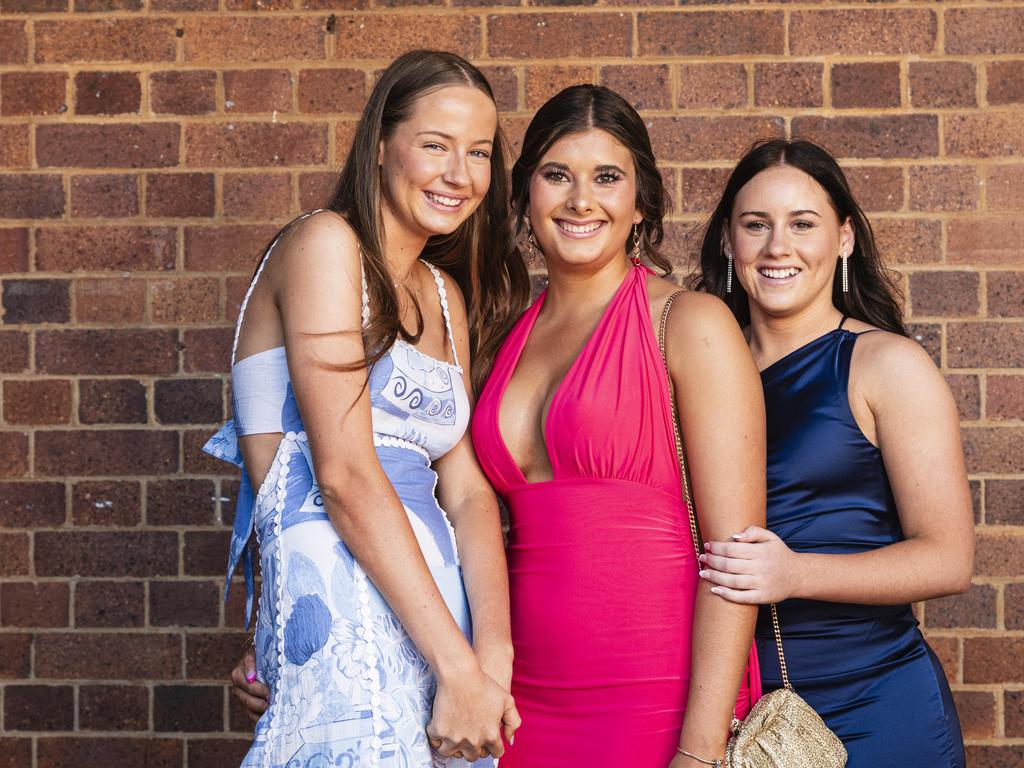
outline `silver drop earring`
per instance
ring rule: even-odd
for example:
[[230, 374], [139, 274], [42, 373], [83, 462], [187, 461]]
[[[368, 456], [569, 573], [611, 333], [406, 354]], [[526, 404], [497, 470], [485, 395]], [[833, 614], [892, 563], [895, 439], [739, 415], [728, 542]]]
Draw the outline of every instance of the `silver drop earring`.
[[726, 293], [732, 293], [733, 273], [733, 256], [731, 250], [726, 250], [725, 254], [727, 259], [726, 289]]
[[845, 294], [849, 292], [848, 261], [849, 256], [845, 251], [840, 254], [842, 264], [841, 273], [841, 280], [842, 290]]

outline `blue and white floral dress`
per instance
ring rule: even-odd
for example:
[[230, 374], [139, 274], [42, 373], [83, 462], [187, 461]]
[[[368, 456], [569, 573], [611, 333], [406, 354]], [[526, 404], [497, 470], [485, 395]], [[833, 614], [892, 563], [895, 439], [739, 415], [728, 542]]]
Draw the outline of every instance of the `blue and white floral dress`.
[[[256, 726], [253, 744], [242, 764], [244, 768], [422, 768], [468, 766], [465, 760], [441, 758], [432, 753], [426, 735], [436, 683], [429, 668], [392, 611], [343, 542], [325, 512], [313, 470], [309, 446], [291, 388], [283, 346], [234, 361], [239, 332], [249, 297], [277, 241], [269, 247], [242, 303], [232, 353], [234, 417], [203, 449], [242, 468], [243, 474], [230, 551], [228, 578], [240, 559], [244, 561], [250, 607], [253, 591], [250, 533], [255, 529], [261, 558], [262, 584], [255, 638], [258, 677], [271, 688], [271, 704]], [[453, 530], [434, 495], [437, 477], [430, 464], [453, 447], [463, 435], [469, 419], [469, 404], [453, 343], [453, 363], [437, 360], [398, 339], [388, 353], [370, 368], [369, 382], [374, 445], [379, 461], [402, 502], [428, 566], [451, 613], [468, 638], [470, 617]], [[263, 485], [254, 493], [244, 469], [237, 436], [270, 432], [284, 434]], [[429, 263], [437, 286], [448, 336], [452, 338], [444, 279]], [[362, 310], [364, 326], [370, 314], [363, 280]], [[492, 759], [475, 762], [475, 766], [492, 766]]]

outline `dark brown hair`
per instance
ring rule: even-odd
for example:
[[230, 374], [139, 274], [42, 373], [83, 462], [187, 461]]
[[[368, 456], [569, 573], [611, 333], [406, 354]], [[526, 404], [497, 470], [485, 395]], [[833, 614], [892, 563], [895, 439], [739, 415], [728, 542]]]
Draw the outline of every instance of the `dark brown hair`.
[[815, 180], [826, 192], [840, 222], [850, 219], [855, 235], [854, 248], [848, 259], [849, 291], [843, 292], [838, 268], [833, 281], [832, 302], [844, 315], [901, 335], [907, 335], [901, 312], [902, 296], [893, 275], [882, 262], [870, 223], [853, 196], [846, 178], [838, 163], [828, 151], [814, 142], [803, 139], [771, 139], [755, 143], [741, 159], [730, 176], [717, 207], [703, 226], [700, 253], [700, 270], [690, 281], [696, 288], [713, 294], [724, 300], [742, 325], [750, 323], [749, 298], [739, 281], [733, 280], [731, 293], [725, 292], [727, 263], [723, 251], [723, 228], [732, 215], [735, 199], [740, 189], [759, 173], [772, 167], [786, 165], [799, 169]]

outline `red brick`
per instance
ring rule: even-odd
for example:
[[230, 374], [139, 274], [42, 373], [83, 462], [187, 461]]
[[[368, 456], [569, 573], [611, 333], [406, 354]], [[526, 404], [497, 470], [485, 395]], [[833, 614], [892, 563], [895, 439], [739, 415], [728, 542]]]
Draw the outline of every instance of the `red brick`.
[[134, 481], [79, 481], [74, 484], [72, 495], [72, 519], [74, 524], [78, 526], [96, 525], [101, 526], [134, 526], [139, 524], [142, 518], [139, 483]]
[[677, 64], [678, 81], [677, 102], [679, 107], [686, 109], [725, 109], [745, 107], [747, 103], [747, 77], [746, 68], [741, 64]]
[[1017, 218], [992, 218], [972, 217], [951, 219], [947, 225], [947, 259], [952, 263], [1007, 265], [1015, 266], [1020, 264], [1021, 253], [1024, 249], [1024, 222]]
[[987, 272], [987, 292], [988, 314], [993, 317], [1019, 317], [1024, 316], [1024, 272], [994, 272]]
[[68, 12], [68, 4], [67, 0], [6, 0], [0, 10], [5, 13], [47, 13]]
[[74, 281], [76, 320], [80, 323], [100, 322], [110, 324], [137, 322], [142, 320], [145, 307], [145, 281], [126, 277], [104, 279], [91, 279], [81, 278]]
[[1024, 456], [1018, 448], [1024, 440], [1024, 427], [964, 427], [962, 431], [967, 468], [970, 473], [1024, 473]]
[[11, 477], [20, 477], [26, 475], [29, 469], [28, 460], [28, 436], [22, 432], [5, 431], [0, 433], [0, 478]]
[[921, 264], [938, 262], [942, 259], [941, 238], [941, 224], [938, 220], [895, 218], [874, 218], [872, 224], [880, 250], [888, 264]]
[[24, 685], [6, 685], [4, 689], [4, 728], [8, 731], [71, 731], [74, 725], [74, 694], [72, 686]]
[[[1024, 525], [1024, 480], [985, 479], [985, 520], [988, 525]], [[1010, 627], [1008, 621], [1008, 628], [1024, 629], [1024, 620], [1020, 626]]]
[[3, 383], [3, 411], [5, 421], [10, 424], [40, 425], [45, 424], [65, 424], [69, 422], [71, 413], [71, 382], [66, 380], [38, 380], [30, 381], [8, 380]]
[[108, 167], [128, 167], [135, 168], [177, 166], [179, 146], [179, 125], [166, 123], [134, 124], [106, 124], [51, 124], [38, 126], [36, 134], [36, 156], [41, 167], [55, 166], [97, 168]]
[[843, 169], [853, 193], [859, 204], [865, 211], [871, 212], [900, 210], [903, 206], [904, 198], [904, 189], [903, 172], [901, 168], [890, 166], [854, 166], [846, 165]]
[[154, 686], [154, 729], [159, 732], [189, 732], [222, 731], [224, 727], [223, 718], [224, 686], [201, 686], [192, 684], [186, 685]]
[[173, 19], [123, 19], [35, 21], [35, 60], [40, 63], [111, 62], [141, 62], [174, 61], [176, 54], [175, 25]]
[[945, 13], [945, 49], [947, 53], [960, 54], [976, 54], [989, 53], [1002, 55], [1016, 53], [1024, 53], [1024, 8], [974, 8], [970, 9], [947, 9]]
[[337, 113], [341, 112], [360, 113], [365, 102], [365, 74], [359, 69], [308, 69], [299, 71], [298, 86], [298, 102], [300, 111], [310, 113]]
[[79, 115], [111, 115], [133, 113], [138, 113], [141, 108], [141, 84], [138, 74], [129, 72], [79, 72], [75, 77], [75, 112]]
[[[223, 179], [223, 211], [226, 218], [258, 219], [263, 220], [287, 217], [291, 212], [292, 187], [290, 174], [286, 172], [276, 173], [258, 172], [260, 173], [225, 173]], [[328, 178], [335, 179], [337, 174], [324, 173]]]
[[880, 158], [915, 157], [929, 157], [938, 154], [938, 119], [931, 115], [890, 115], [882, 117], [847, 116], [830, 118], [820, 117], [796, 117], [793, 121], [793, 136], [816, 139], [839, 157], [875, 157]]
[[[346, 61], [359, 58], [390, 59], [411, 49], [429, 47], [434, 41], [445, 40], [445, 49], [471, 59], [480, 57], [480, 20], [471, 14], [428, 14], [400, 15], [392, 12], [370, 15], [340, 15], [336, 17], [334, 57]], [[498, 53], [517, 32], [502, 20], [521, 18], [529, 25], [534, 17], [525, 15], [518, 17], [491, 17], [491, 55], [501, 57], [509, 54]], [[567, 14], [573, 17], [573, 22], [585, 25], [588, 31], [600, 35], [608, 14], [591, 14], [596, 18], [578, 17], [574, 14]], [[572, 46], [583, 37], [573, 32], [572, 42], [562, 40], [563, 45]], [[560, 21], [567, 16], [559, 16], [558, 27], [562, 29]], [[591, 55], [580, 50], [576, 55]]]
[[[13, 576], [24, 576], [29, 574], [29, 535], [25, 533], [0, 533], [0, 576], [6, 577]], [[0, 655], [0, 677], [4, 676], [6, 668]], [[0, 634], [0, 650], [4, 650], [3, 641], [4, 636]]]
[[675, 208], [677, 212], [704, 215], [713, 210], [717, 204], [731, 169], [721, 168], [697, 168], [683, 167], [681, 171], [681, 194], [675, 202]]
[[42, 476], [87, 475], [161, 475], [178, 471], [178, 435], [172, 431], [115, 430], [91, 431], [55, 431], [37, 432], [35, 464], [36, 472]]
[[[337, 167], [341, 167], [344, 163], [351, 148], [357, 123], [353, 121], [340, 121], [336, 124], [335, 133], [335, 156], [332, 163]], [[517, 124], [517, 118], [505, 118], [502, 122], [501, 126], [511, 149], [507, 156], [515, 158], [521, 147], [512, 141], [516, 134], [512, 132]], [[519, 118], [518, 122], [523, 122], [525, 118]], [[521, 128], [525, 132], [525, 122]]]
[[964, 594], [929, 600], [926, 605], [926, 624], [930, 629], [940, 628], [944, 629], [973, 628], [996, 629], [996, 609], [997, 593], [996, 588], [990, 585], [981, 585], [975, 584]]
[[219, 768], [220, 766], [240, 764], [251, 746], [251, 739], [244, 738], [204, 739], [188, 739], [189, 768]]
[[1004, 690], [1004, 711], [1005, 735], [1009, 737], [1019, 737], [1024, 735], [1024, 690]]
[[178, 535], [174, 532], [132, 531], [120, 530], [98, 532], [72, 531], [50, 532], [37, 532], [35, 536], [35, 564], [37, 574], [52, 576], [101, 576], [105, 577], [126, 576], [143, 577], [176, 575], [178, 570]]
[[[27, 678], [31, 672], [32, 635], [26, 634], [14, 634], [2, 633], [0, 637], [0, 678]], [[27, 763], [17, 764], [17, 768], [23, 768]]]
[[81, 685], [79, 689], [78, 710], [80, 731], [144, 731], [149, 729], [149, 690], [143, 686], [119, 685]]
[[[488, 55], [495, 58], [534, 58], [541, 59], [559, 57], [570, 50], [579, 58], [629, 56], [631, 49], [631, 21], [627, 14], [591, 11], [583, 13], [547, 14], [543, 13], [519, 13], [511, 15], [492, 15], [487, 17]], [[428, 17], [407, 17], [407, 23], [396, 30], [391, 24], [381, 24], [372, 38], [373, 46], [382, 49], [378, 55], [393, 55], [400, 52], [400, 47], [411, 46], [426, 34], [446, 36], [439, 30], [433, 31], [434, 21]], [[460, 45], [456, 52], [465, 51], [472, 59], [478, 46], [479, 32], [473, 19], [463, 17], [459, 29], [451, 29], [450, 34], [459, 38]], [[344, 47], [348, 55], [367, 55], [372, 49], [354, 17], [347, 20], [343, 32], [351, 41]], [[446, 18], [445, 27], [453, 27], [451, 17], [438, 17], [438, 22]], [[339, 50], [343, 47], [339, 39]]]
[[7, 72], [0, 75], [0, 91], [3, 95], [0, 114], [5, 115], [48, 115], [64, 113], [67, 108], [66, 90], [67, 74], [52, 72]]
[[223, 389], [222, 379], [176, 379], [156, 381], [154, 389], [154, 411], [159, 423], [166, 424], [218, 424], [224, 420]]
[[220, 288], [218, 280], [211, 278], [186, 278], [177, 280], [162, 280], [150, 281], [149, 287], [151, 320], [156, 323], [194, 324], [218, 319], [220, 312]]
[[[1012, 535], [996, 533], [980, 532], [976, 536], [977, 546], [975, 564], [975, 572], [977, 576], [988, 577], [1004, 577], [1017, 578], [1020, 573], [1024, 571], [1024, 539]], [[964, 431], [974, 431], [970, 428]]]
[[[945, 378], [954, 398], [959, 416], [961, 420], [977, 420], [981, 418], [980, 407], [981, 398], [979, 376], [967, 374], [947, 374]], [[972, 481], [972, 491], [977, 490], [973, 486], [977, 481]]]
[[150, 0], [150, 9], [154, 11], [217, 11], [219, 6], [218, 0]]
[[0, 625], [7, 627], [67, 627], [69, 618], [69, 584], [49, 582], [40, 583], [22, 582], [5, 582], [0, 587]]
[[900, 66], [898, 62], [857, 62], [832, 65], [830, 73], [831, 83], [832, 105], [837, 108], [898, 107], [901, 101]]
[[998, 637], [969, 637], [964, 639], [964, 683], [990, 683], [1021, 682], [1024, 673], [1024, 638]]
[[986, 416], [992, 420], [1024, 420], [1024, 375], [1005, 375], [989, 374], [987, 381]]
[[223, 576], [225, 571], [225, 559], [231, 537], [229, 531], [187, 531], [184, 535], [184, 573], [191, 576]]
[[[219, 624], [220, 616], [221, 586], [219, 582], [211, 581], [150, 581], [150, 622], [151, 626], [214, 627]], [[185, 730], [207, 730], [203, 728], [189, 728]]]
[[32, 738], [7, 738], [0, 738], [0, 768], [23, 768], [31, 764], [32, 756]]
[[232, 11], [281, 11], [293, 9], [293, 3], [289, 0], [225, 0], [225, 9]]
[[0, 64], [17, 64], [28, 63], [28, 38], [25, 21], [0, 21]]
[[293, 81], [291, 73], [286, 69], [233, 70], [224, 72], [225, 111], [233, 113], [291, 112], [293, 101], [292, 91]]
[[147, 524], [153, 526], [208, 526], [217, 524], [216, 511], [217, 496], [212, 481], [195, 479], [149, 481], [147, 492]]
[[973, 166], [955, 165], [930, 165], [928, 166], [914, 166], [909, 169], [910, 191], [910, 206], [913, 210], [930, 211], [959, 211], [972, 210], [978, 207], [980, 186]]
[[916, 107], [971, 107], [976, 105], [976, 73], [973, 65], [967, 62], [945, 61], [911, 61], [909, 65], [908, 75], [910, 98], [911, 104]]
[[288, 123], [241, 123], [237, 124], [197, 124], [188, 126], [185, 133], [186, 163], [191, 166], [235, 167], [321, 165], [327, 162], [327, 126], [318, 124]]
[[990, 691], [954, 691], [953, 696], [964, 738], [972, 739], [981, 739], [990, 738], [995, 735], [996, 715], [996, 706], [995, 695]]
[[8, 280], [3, 283], [2, 304], [4, 312], [3, 322], [7, 324], [32, 323], [66, 323], [70, 317], [70, 309], [69, 280]]
[[145, 385], [141, 382], [129, 379], [82, 379], [79, 383], [79, 420], [84, 424], [103, 424], [107, 423], [142, 424], [147, 422], [147, 402]]
[[754, 102], [756, 106], [773, 107], [820, 107], [823, 103], [823, 66], [818, 63], [759, 63], [754, 66]]
[[27, 528], [62, 526], [66, 520], [65, 503], [65, 491], [63, 483], [27, 482], [0, 482], [0, 527]]
[[944, 141], [947, 153], [952, 156], [986, 157], [1017, 156], [1024, 154], [1024, 126], [1016, 113], [991, 112], [972, 114], [952, 114], [944, 117]]
[[783, 135], [782, 119], [751, 117], [669, 117], [649, 119], [649, 129], [655, 153], [661, 162], [694, 161], [703, 161], [710, 157], [734, 158], [739, 156], [756, 139]]
[[186, 227], [185, 232], [185, 261], [186, 269], [192, 271], [230, 271], [252, 273], [256, 267], [262, 252], [278, 229], [272, 226], [233, 225], [217, 227]]
[[106, 581], [77, 581], [75, 588], [75, 626], [95, 628], [126, 628], [143, 626], [145, 617], [145, 596], [143, 582]]
[[988, 103], [993, 105], [1020, 104], [1024, 103], [1024, 61], [1000, 61], [987, 64], [986, 71], [986, 91]]
[[185, 218], [192, 217], [212, 217], [215, 212], [215, 198], [214, 177], [212, 173], [163, 173], [159, 174], [146, 174], [146, 214], [151, 217]]
[[37, 264], [40, 269], [50, 271], [85, 271], [108, 270], [120, 271], [171, 270], [175, 267], [177, 234], [173, 227], [146, 227], [112, 226], [104, 227], [76, 226], [40, 230], [37, 234]]
[[[515, 68], [507, 66], [480, 66], [480, 70], [487, 79], [491, 86], [499, 112], [506, 111], [516, 111], [519, 107], [519, 79]], [[634, 69], [644, 69], [641, 67], [630, 67]]]
[[1024, 208], [1024, 185], [1020, 184], [1020, 179], [1024, 177], [1024, 164], [991, 165], [985, 170], [986, 202], [987, 207], [992, 210], [1009, 211], [1018, 211]]
[[0, 174], [0, 218], [18, 219], [27, 218], [35, 219], [61, 217], [64, 212], [64, 193], [62, 176], [52, 174]]
[[944, 315], [961, 316], [977, 315], [980, 309], [979, 290], [979, 275], [975, 272], [960, 272], [942, 271], [940, 272], [916, 272], [911, 274], [909, 278], [912, 311], [915, 316], [940, 316]]
[[176, 336], [173, 332], [157, 330], [71, 330], [67, 331], [37, 331], [36, 362], [40, 372], [54, 374], [149, 374], [172, 373], [177, 369], [178, 361]]
[[[27, 168], [30, 162], [29, 141], [29, 131], [27, 125], [0, 125], [0, 167], [13, 168]], [[1, 31], [3, 22], [0, 22]]]
[[223, 682], [227, 674], [237, 661], [246, 640], [246, 634], [238, 631], [213, 633], [191, 632], [186, 635], [186, 659], [187, 677], [190, 681], [199, 680], [210, 680]]
[[[638, 110], [653, 109], [659, 110], [672, 108], [671, 80], [670, 65], [637, 65], [633, 64], [623, 66], [606, 66], [601, 68], [600, 75], [601, 84], [619, 93]], [[499, 109], [514, 111], [516, 106], [506, 107], [499, 100]]]
[[73, 0], [75, 12], [98, 12], [135, 11], [142, 10], [142, 0]]
[[38, 738], [37, 768], [109, 768], [113, 766], [137, 766], [141, 768], [181, 768], [183, 756], [183, 741], [179, 739], [163, 739], [150, 736], [136, 738], [116, 736], [108, 738], [86, 737]]
[[319, 18], [286, 18], [214, 17], [188, 18], [184, 20], [184, 56], [187, 63], [222, 63], [283, 61], [321, 59], [325, 58], [325, 38], [323, 21]]
[[209, 70], [191, 70], [189, 71], [175, 71], [157, 72], [150, 74], [150, 101], [153, 112], [160, 114], [171, 114], [194, 115], [216, 112], [216, 72]]
[[1008, 630], [1019, 630], [1024, 629], [1024, 583], [1012, 583], [1006, 585], [1004, 591], [1005, 615], [1005, 625]]
[[[638, 14], [638, 32], [641, 56], [719, 56], [745, 54], [779, 55], [784, 54], [785, 22], [783, 13], [778, 11], [706, 12], [684, 12], [674, 10], [666, 12], [646, 12]], [[597, 51], [594, 55], [616, 55]]]
[[789, 28], [790, 53], [797, 55], [823, 54], [830, 55], [853, 55], [927, 53], [935, 51], [937, 36], [937, 21], [935, 11], [922, 9], [795, 10], [790, 17]]
[[185, 358], [184, 371], [191, 373], [226, 373], [229, 369], [230, 352], [233, 334], [233, 328], [215, 328], [190, 331], [184, 331], [184, 344]]
[[71, 213], [74, 218], [124, 218], [139, 215], [139, 185], [137, 176], [125, 174], [99, 174], [97, 175], [77, 175], [71, 177]]
[[526, 104], [528, 109], [535, 110], [550, 98], [565, 88], [578, 83], [588, 83], [594, 81], [593, 67], [586, 65], [540, 65], [529, 67], [526, 71]]
[[0, 228], [0, 272], [7, 274], [29, 271], [29, 247], [28, 228], [19, 227], [17, 228]]

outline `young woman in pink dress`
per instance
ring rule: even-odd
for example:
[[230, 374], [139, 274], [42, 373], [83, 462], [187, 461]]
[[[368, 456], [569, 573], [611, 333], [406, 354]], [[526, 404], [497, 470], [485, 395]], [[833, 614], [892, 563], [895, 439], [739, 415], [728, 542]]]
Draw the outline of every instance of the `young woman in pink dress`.
[[[752, 697], [744, 682], [756, 611], [718, 598], [699, 580], [675, 454], [668, 377], [658, 349], [657, 329], [665, 302], [678, 288], [641, 264], [641, 256], [668, 272], [668, 263], [658, 252], [667, 200], [643, 121], [625, 100], [606, 88], [584, 85], [563, 90], [538, 110], [525, 135], [522, 153], [511, 174], [516, 239], [544, 256], [549, 287], [521, 317], [498, 352], [476, 408], [472, 433], [478, 459], [511, 513], [508, 554], [514, 658], [512, 690], [524, 723], [500, 764], [502, 768], [697, 768], [723, 758], [731, 717], [745, 715]], [[687, 292], [676, 299], [667, 318], [667, 356], [704, 536], [716, 540], [764, 517], [764, 411], [757, 373], [735, 320], [720, 299]]]

